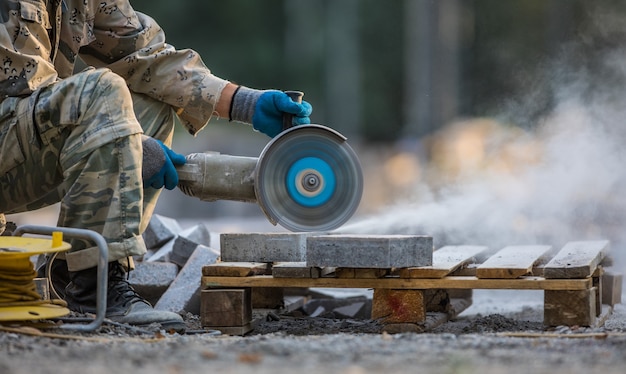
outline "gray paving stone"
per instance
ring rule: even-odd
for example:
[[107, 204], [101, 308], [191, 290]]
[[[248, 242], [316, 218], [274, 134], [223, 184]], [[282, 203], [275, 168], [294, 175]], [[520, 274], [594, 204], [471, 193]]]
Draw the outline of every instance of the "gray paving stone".
[[372, 300], [362, 297], [363, 298], [341, 299], [313, 299], [309, 301], [302, 307], [302, 311], [311, 317], [322, 316], [327, 316], [333, 318], [343, 319], [347, 318], [368, 319], [371, 317], [371, 310]]
[[177, 237], [174, 237], [168, 241], [159, 248], [154, 250], [149, 250], [144, 257], [144, 262], [169, 262], [169, 258], [174, 246], [175, 241]]
[[188, 312], [199, 315], [200, 313], [200, 299], [201, 287], [202, 267], [216, 262], [219, 255], [218, 251], [212, 248], [202, 245], [198, 245], [176, 278], [159, 300], [154, 307], [158, 310], [165, 310], [175, 312], [181, 314]]
[[147, 248], [152, 249], [159, 248], [168, 241], [174, 238], [182, 229], [175, 219], [156, 214], [153, 214], [147, 228], [143, 234], [143, 238]]
[[146, 262], [173, 262], [181, 267], [184, 266], [187, 260], [197, 245], [203, 245], [208, 247], [210, 243], [210, 231], [202, 224], [190, 227], [184, 230], [168, 241], [161, 247], [157, 250], [151, 253], [149, 257], [144, 257]]
[[222, 261], [229, 262], [301, 262], [306, 260], [306, 238], [313, 233], [223, 233], [220, 237], [220, 244]]
[[176, 264], [164, 262], [137, 262], [134, 270], [129, 273], [129, 282], [138, 293], [149, 301], [153, 305], [157, 302], [178, 275], [179, 269]]
[[308, 266], [326, 267], [379, 268], [397, 268], [432, 265], [433, 243], [432, 237], [426, 236], [400, 235], [325, 235], [323, 236], [311, 236], [307, 238], [306, 262]]
[[188, 259], [199, 244], [209, 247], [210, 245], [211, 236], [209, 231], [205, 225], [199, 224], [183, 231], [175, 238], [173, 247], [171, 252], [169, 255], [169, 261], [174, 263], [181, 267], [185, 265]]
[[334, 308], [333, 313], [339, 318], [347, 318], [352, 319], [356, 318], [363, 319], [367, 319], [371, 318], [371, 301], [368, 308], [365, 301], [360, 301], [352, 304], [340, 307]]

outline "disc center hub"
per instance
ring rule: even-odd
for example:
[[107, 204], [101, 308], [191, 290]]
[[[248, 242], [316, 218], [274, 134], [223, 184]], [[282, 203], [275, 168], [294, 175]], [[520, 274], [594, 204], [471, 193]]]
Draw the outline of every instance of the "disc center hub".
[[304, 157], [294, 162], [288, 170], [287, 177], [285, 181], [288, 194], [297, 204], [310, 208], [315, 207], [320, 207], [329, 201], [335, 192], [336, 185], [335, 174], [329, 164], [325, 161], [317, 157]]
[[321, 184], [319, 175], [313, 172], [312, 172], [305, 174], [302, 180], [302, 186], [306, 191], [313, 192], [319, 189]]

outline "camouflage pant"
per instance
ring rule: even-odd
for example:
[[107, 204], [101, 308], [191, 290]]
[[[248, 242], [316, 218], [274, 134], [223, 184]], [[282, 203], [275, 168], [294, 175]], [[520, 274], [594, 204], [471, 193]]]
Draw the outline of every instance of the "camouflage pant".
[[[142, 157], [141, 132], [171, 145], [175, 115], [171, 107], [144, 96], [131, 93], [122, 78], [105, 69], [90, 69], [37, 91], [26, 98], [7, 98], [0, 105], [0, 211], [8, 214], [29, 211], [60, 202], [59, 226], [90, 229], [102, 234], [109, 244], [109, 261], [146, 253], [141, 234], [145, 229], [156, 204], [159, 190], [143, 188], [141, 177]], [[72, 239], [72, 251], [66, 257], [71, 271], [97, 266], [97, 252], [93, 243]]]

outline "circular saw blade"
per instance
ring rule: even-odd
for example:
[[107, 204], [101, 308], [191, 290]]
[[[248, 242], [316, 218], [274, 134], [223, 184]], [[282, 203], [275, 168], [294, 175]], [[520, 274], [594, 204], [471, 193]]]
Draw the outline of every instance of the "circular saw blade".
[[341, 134], [327, 127], [319, 125], [304, 125], [290, 128], [277, 136], [266, 146], [259, 158], [255, 172], [255, 181], [254, 186], [258, 204], [272, 223], [280, 225], [292, 231], [328, 231], [338, 228], [350, 218], [359, 206], [363, 189], [363, 178], [360, 163], [355, 153]]

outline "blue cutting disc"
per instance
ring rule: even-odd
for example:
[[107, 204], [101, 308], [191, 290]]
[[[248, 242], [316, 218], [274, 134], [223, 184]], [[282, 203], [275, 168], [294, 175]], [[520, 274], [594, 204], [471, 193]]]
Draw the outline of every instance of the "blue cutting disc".
[[317, 157], [306, 157], [296, 161], [289, 169], [286, 180], [287, 191], [294, 201], [301, 205], [308, 207], [316, 207], [320, 206], [328, 201], [334, 193], [336, 185], [335, 174], [329, 165], [323, 160]]
[[321, 125], [311, 125], [291, 127], [272, 139], [266, 146], [260, 156], [255, 170], [254, 181], [255, 196], [259, 205], [272, 224], [278, 224], [292, 231], [328, 231], [336, 229], [349, 219], [357, 209], [361, 198], [363, 187], [363, 178], [358, 158], [343, 136], [334, 130]]

